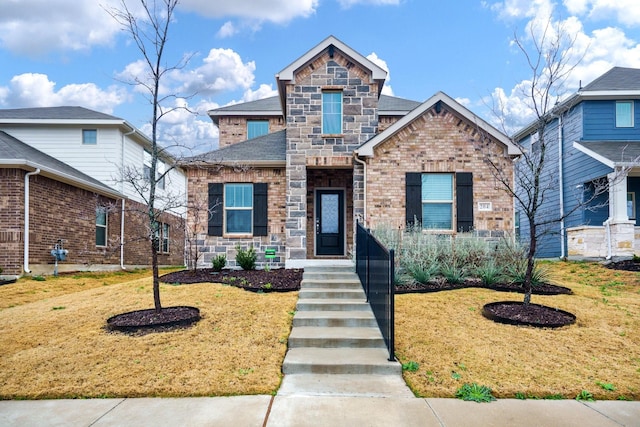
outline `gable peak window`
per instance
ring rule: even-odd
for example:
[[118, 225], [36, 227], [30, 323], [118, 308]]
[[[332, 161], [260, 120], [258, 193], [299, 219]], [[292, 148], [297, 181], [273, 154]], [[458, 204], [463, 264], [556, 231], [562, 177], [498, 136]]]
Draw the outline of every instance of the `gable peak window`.
[[335, 135], [342, 134], [342, 110], [343, 96], [342, 91], [328, 90], [322, 92], [322, 133], [328, 135]]
[[615, 119], [617, 128], [625, 128], [634, 127], [634, 101], [616, 101], [615, 108]]
[[269, 120], [247, 120], [247, 139], [252, 139], [261, 136], [269, 134]]
[[82, 132], [82, 144], [85, 145], [96, 145], [97, 143], [97, 129], [83, 129]]

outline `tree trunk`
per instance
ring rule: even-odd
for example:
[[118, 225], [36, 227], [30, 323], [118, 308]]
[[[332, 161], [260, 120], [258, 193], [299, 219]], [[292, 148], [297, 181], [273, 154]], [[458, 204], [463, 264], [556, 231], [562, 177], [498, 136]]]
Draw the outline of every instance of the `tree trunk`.
[[536, 228], [535, 220], [530, 218], [529, 225], [530, 232], [529, 236], [530, 240], [529, 249], [527, 255], [527, 266], [525, 274], [524, 283], [524, 305], [529, 305], [530, 303], [532, 291], [532, 277], [534, 269], [535, 263], [535, 258], [534, 260], [537, 245]]

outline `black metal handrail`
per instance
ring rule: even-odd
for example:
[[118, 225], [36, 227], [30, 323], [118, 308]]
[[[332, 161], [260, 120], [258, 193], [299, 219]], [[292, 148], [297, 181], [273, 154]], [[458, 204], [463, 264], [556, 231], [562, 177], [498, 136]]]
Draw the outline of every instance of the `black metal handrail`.
[[356, 226], [356, 271], [365, 291], [367, 299], [371, 307], [389, 352], [389, 361], [395, 360], [394, 351], [394, 296], [395, 292], [394, 285], [394, 251], [385, 247], [373, 236], [370, 230], [366, 229], [358, 222]]

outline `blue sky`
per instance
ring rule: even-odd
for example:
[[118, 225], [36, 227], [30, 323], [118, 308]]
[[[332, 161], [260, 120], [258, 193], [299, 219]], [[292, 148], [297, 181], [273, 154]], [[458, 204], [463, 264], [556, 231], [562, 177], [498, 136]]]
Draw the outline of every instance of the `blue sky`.
[[[529, 27], [547, 20], [550, 15], [575, 37], [574, 55], [585, 55], [569, 80], [569, 91], [575, 91], [580, 81], [586, 84], [613, 66], [640, 67], [640, 6], [636, 0], [460, 0], [456, 1], [396, 0], [181, 0], [171, 29], [167, 60], [171, 64], [187, 53], [194, 54], [187, 67], [167, 81], [168, 90], [199, 93], [195, 97], [177, 101], [199, 112], [197, 117], [179, 111], [167, 117], [162, 128], [162, 139], [168, 142], [172, 138], [202, 151], [217, 147], [217, 130], [206, 115], [207, 109], [275, 95], [275, 74], [329, 35], [333, 35], [360, 53], [373, 59], [389, 71], [386, 93], [422, 102], [441, 89], [487, 120], [494, 120], [486, 105], [499, 98], [504, 106], [504, 116], [513, 128], [531, 119], [519, 90], [531, 75], [523, 54], [511, 44], [515, 33], [526, 42]], [[148, 130], [150, 106], [131, 86], [121, 83], [119, 78], [138, 72], [139, 52], [104, 9], [118, 5], [119, 0], [0, 0], [0, 108], [14, 108], [65, 105], [80, 105], [121, 117], [143, 130]], [[127, 0], [127, 4], [136, 9], [138, 0]]]

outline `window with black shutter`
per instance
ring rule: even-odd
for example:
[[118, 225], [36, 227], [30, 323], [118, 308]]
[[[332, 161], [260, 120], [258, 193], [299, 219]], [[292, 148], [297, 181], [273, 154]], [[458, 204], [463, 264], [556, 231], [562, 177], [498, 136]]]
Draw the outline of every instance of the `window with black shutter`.
[[472, 173], [468, 172], [462, 172], [460, 173], [456, 173], [456, 203], [457, 207], [456, 211], [457, 221], [457, 231], [462, 232], [468, 232], [473, 230], [473, 182]]
[[268, 235], [268, 200], [267, 196], [268, 185], [264, 183], [253, 184], [249, 183], [210, 183], [209, 188], [209, 210], [208, 235], [214, 236], [233, 235], [243, 235], [264, 236]]

